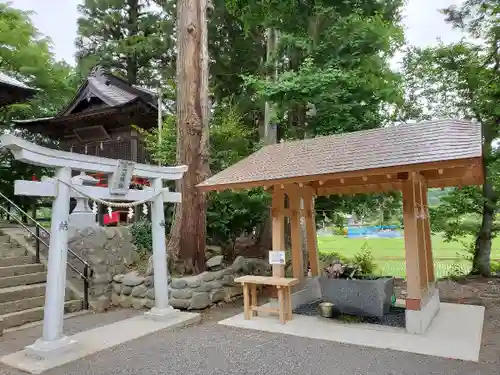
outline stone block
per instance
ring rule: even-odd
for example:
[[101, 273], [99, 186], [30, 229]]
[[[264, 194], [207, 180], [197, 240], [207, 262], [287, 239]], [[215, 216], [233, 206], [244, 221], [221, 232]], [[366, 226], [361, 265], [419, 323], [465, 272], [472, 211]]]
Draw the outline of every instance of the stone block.
[[132, 306], [133, 308], [138, 310], [144, 308], [146, 301], [146, 299], [138, 298], [133, 298], [132, 302]]
[[208, 282], [213, 281], [215, 278], [214, 272], [204, 272], [199, 275], [198, 276], [203, 280], [201, 281]]
[[122, 293], [121, 294], [126, 296], [131, 294], [133, 289], [133, 288], [129, 286], [123, 286], [122, 291]]
[[113, 289], [114, 293], [119, 294], [117, 295], [121, 294], [123, 287], [124, 286], [120, 283], [113, 283]]
[[226, 275], [222, 277], [222, 282], [224, 286], [234, 286], [234, 276], [232, 275]]
[[144, 305], [145, 307], [150, 309], [154, 307], [155, 305], [155, 301], [150, 299], [146, 299], [144, 303]]
[[126, 275], [120, 274], [113, 276], [113, 281], [119, 283], [123, 283], [123, 280], [125, 276]]
[[171, 288], [176, 289], [182, 289], [186, 288], [188, 284], [187, 283], [185, 280], [180, 278], [177, 279], [173, 278], [170, 284]]
[[96, 312], [103, 312], [107, 310], [110, 306], [111, 304], [111, 300], [109, 297], [102, 295], [94, 301], [93, 300], [93, 305]]
[[183, 278], [183, 280], [185, 280], [187, 284], [190, 288], [195, 288], [199, 287], [202, 283], [202, 281], [198, 274], [197, 276], [192, 276]]
[[376, 317], [381, 317], [389, 312], [391, 305], [391, 300], [394, 289], [394, 278], [380, 278], [371, 280], [367, 279], [332, 279], [324, 276], [318, 278], [322, 295], [325, 300], [334, 304], [336, 309], [341, 313], [363, 316]]
[[225, 299], [226, 295], [226, 292], [223, 290], [225, 289], [216, 289], [218, 290], [213, 290], [210, 294], [210, 298], [212, 303], [216, 303], [221, 301]]
[[153, 300], [155, 299], [155, 293], [153, 288], [150, 289], [149, 288], [146, 294], [146, 298]]
[[143, 283], [145, 278], [144, 277], [139, 275], [137, 271], [133, 271], [128, 273], [124, 276], [123, 281], [122, 280], [123, 285], [133, 287], [139, 285]]
[[122, 296], [113, 293], [111, 297], [111, 304], [114, 306], [118, 306], [120, 305], [121, 297]]
[[122, 295], [121, 297], [120, 295], [120, 306], [124, 308], [128, 308], [132, 307], [133, 301], [133, 297], [129, 295], [127, 296]]
[[224, 260], [222, 255], [217, 255], [213, 257], [206, 261], [206, 265], [207, 269], [212, 270], [218, 270], [222, 268], [223, 266], [223, 260]]
[[186, 309], [190, 306], [191, 302], [191, 300], [187, 299], [186, 300], [171, 298], [170, 300], [169, 298], [169, 303], [172, 307], [180, 309]]
[[207, 308], [211, 303], [210, 295], [207, 293], [194, 293], [191, 299], [191, 302], [188, 308], [190, 310], [199, 310]]
[[149, 276], [147, 277], [146, 277], [144, 281], [144, 285], [148, 288], [150, 288], [154, 286], [154, 278], [153, 276]]
[[203, 283], [198, 287], [194, 289], [194, 291], [199, 292], [210, 292], [212, 289], [212, 285], [209, 283]]
[[241, 286], [234, 286], [230, 287], [226, 287], [224, 288], [225, 294], [225, 300], [229, 300], [237, 296], [242, 295], [243, 291]]
[[173, 298], [180, 299], [190, 299], [193, 295], [193, 291], [190, 289], [186, 288], [184, 289], [173, 289], [171, 294]]
[[148, 289], [144, 284], [140, 284], [142, 285], [135, 286], [132, 290], [131, 295], [134, 297], [140, 298], [144, 298], [146, 296]]

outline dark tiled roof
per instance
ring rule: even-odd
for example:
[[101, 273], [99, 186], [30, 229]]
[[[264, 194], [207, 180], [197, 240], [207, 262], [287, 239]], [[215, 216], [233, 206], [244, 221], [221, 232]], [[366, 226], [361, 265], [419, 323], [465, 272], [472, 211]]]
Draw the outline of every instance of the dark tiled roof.
[[36, 90], [28, 86], [20, 81], [9, 76], [4, 73], [0, 72], [0, 83], [3, 84], [28, 90], [32, 90], [34, 91]]
[[269, 181], [300, 177], [315, 176], [390, 167], [478, 157], [482, 157], [481, 136], [481, 129], [479, 124], [464, 121], [444, 120], [414, 124], [405, 124], [369, 130], [281, 143], [264, 147], [248, 157], [201, 183], [199, 187], [215, 187], [219, 185], [231, 185], [260, 182], [264, 183]]

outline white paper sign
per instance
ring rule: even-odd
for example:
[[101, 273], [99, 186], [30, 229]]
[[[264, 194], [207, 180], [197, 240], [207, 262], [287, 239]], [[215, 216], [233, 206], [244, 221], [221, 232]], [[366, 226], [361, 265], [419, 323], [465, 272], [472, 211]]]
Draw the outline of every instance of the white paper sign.
[[285, 265], [285, 251], [269, 251], [269, 264], [274, 265], [272, 264], [281, 265]]

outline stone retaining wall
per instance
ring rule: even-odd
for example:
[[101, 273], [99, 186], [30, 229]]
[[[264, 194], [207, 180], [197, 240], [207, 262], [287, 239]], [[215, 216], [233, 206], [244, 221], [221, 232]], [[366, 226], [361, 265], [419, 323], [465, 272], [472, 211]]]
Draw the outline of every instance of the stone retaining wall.
[[[260, 275], [271, 275], [271, 267], [265, 260], [252, 258], [246, 259], [240, 256], [235, 260], [231, 266], [221, 270], [201, 273], [200, 275], [178, 278], [169, 278], [169, 301], [171, 306], [179, 309], [200, 310], [222, 301], [227, 301], [243, 293], [240, 285], [234, 284], [234, 278], [245, 274]], [[116, 306], [129, 307], [137, 309], [154, 307], [154, 286], [153, 271], [151, 264], [145, 276], [139, 275], [136, 271], [114, 276], [112, 284], [112, 296], [111, 303]]]
[[[127, 271], [129, 268], [138, 258], [136, 247], [132, 244], [132, 236], [128, 227], [99, 227], [90, 227], [80, 230], [71, 230], [68, 245], [71, 250], [89, 263], [93, 271], [90, 281], [89, 298], [91, 304], [95, 310], [100, 311], [104, 310], [110, 306], [112, 293], [112, 279], [114, 275], [121, 274]], [[83, 273], [83, 264], [76, 259], [70, 252], [68, 258], [69, 263]], [[82, 284], [82, 282], [77, 274], [69, 270], [67, 277], [75, 283]], [[83, 291], [83, 284], [78, 287]]]

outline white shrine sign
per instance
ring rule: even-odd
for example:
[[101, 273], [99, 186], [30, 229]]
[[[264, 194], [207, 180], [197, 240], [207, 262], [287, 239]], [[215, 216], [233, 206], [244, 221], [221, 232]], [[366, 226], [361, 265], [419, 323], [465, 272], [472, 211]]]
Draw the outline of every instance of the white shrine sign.
[[[31, 164], [55, 169], [55, 176], [41, 181], [15, 181], [15, 194], [25, 196], [54, 197], [52, 212], [43, 326], [43, 336], [33, 344], [26, 348], [30, 353], [42, 357], [64, 349], [74, 343], [63, 334], [63, 322], [66, 281], [66, 270], [68, 239], [68, 228], [70, 201], [71, 196], [78, 199], [88, 198], [99, 201], [129, 201], [137, 203], [152, 202], [151, 216], [153, 240], [153, 259], [155, 294], [155, 306], [147, 315], [155, 319], [166, 317], [174, 311], [169, 305], [168, 299], [167, 266], [167, 258], [164, 228], [165, 224], [164, 211], [164, 202], [181, 202], [181, 194], [169, 191], [163, 187], [163, 180], [181, 180], [188, 166], [166, 167], [117, 161], [117, 160], [55, 150], [34, 144], [9, 134], [0, 136], [0, 147], [9, 149], [16, 160]], [[72, 178], [72, 171], [107, 173], [117, 183], [109, 188], [83, 185], [78, 179]], [[150, 179], [152, 187], [142, 190], [130, 190], [128, 183], [133, 176]]]

